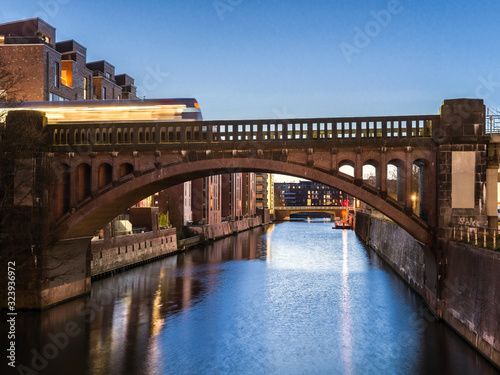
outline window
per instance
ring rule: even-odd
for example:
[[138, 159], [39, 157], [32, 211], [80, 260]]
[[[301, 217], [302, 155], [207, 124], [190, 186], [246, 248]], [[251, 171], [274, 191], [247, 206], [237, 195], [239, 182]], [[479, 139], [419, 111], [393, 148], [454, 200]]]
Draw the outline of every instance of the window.
[[88, 99], [87, 91], [88, 89], [88, 82], [87, 77], [84, 77], [83, 80], [83, 99], [86, 100]]
[[69, 87], [73, 87], [73, 61], [71, 60], [63, 60], [61, 64], [62, 69], [61, 74], [61, 80], [62, 84]]
[[50, 94], [50, 101], [64, 101], [68, 100], [68, 99], [61, 97], [58, 95], [51, 93]]
[[105, 100], [106, 98], [107, 91], [105, 87], [103, 87], [102, 90], [102, 97], [101, 99]]

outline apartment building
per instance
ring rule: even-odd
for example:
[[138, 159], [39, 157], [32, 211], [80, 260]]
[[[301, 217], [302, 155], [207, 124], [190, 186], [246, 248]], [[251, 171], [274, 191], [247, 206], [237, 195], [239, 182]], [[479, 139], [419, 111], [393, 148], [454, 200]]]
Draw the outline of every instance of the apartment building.
[[95, 62], [87, 62], [87, 48], [74, 40], [56, 42], [56, 28], [39, 18], [23, 20], [0, 24], [0, 68], [18, 78], [18, 84], [14, 87], [0, 87], [0, 96], [3, 100], [22, 101], [48, 101], [106, 99], [137, 98], [133, 78], [125, 74], [115, 75], [115, 67], [104, 60]]
[[310, 181], [303, 181], [296, 183], [275, 183], [274, 188], [276, 192], [276, 197], [275, 206], [342, 206], [345, 201], [352, 205], [353, 196], [352, 198], [345, 193], [329, 186]]
[[244, 206], [243, 197], [244, 190], [243, 183], [243, 173], [222, 174], [222, 197], [223, 195], [222, 204], [222, 217], [226, 220], [239, 220], [243, 215], [243, 204]]

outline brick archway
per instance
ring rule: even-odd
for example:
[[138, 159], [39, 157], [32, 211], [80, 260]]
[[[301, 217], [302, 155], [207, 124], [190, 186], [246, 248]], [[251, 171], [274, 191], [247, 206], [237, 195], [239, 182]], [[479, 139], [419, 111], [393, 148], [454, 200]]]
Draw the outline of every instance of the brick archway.
[[332, 174], [327, 171], [316, 168], [280, 161], [261, 158], [248, 157], [244, 158], [213, 159], [181, 163], [152, 170], [147, 173], [125, 182], [91, 200], [72, 215], [59, 223], [58, 238], [77, 238], [91, 235], [119, 214], [141, 199], [158, 191], [186, 181], [214, 174], [241, 172], [270, 172], [290, 175], [315, 181], [338, 189], [358, 198], [386, 215], [392, 219], [419, 241], [430, 245], [432, 238], [428, 225], [416, 216], [405, 211], [404, 206], [388, 197], [382, 197], [377, 189], [364, 184], [358, 185], [354, 179], [340, 173]]

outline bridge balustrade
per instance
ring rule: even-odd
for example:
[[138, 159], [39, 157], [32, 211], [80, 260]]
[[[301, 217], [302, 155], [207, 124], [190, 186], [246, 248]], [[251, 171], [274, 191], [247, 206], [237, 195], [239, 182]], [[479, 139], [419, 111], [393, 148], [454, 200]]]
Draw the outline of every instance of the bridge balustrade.
[[205, 143], [230, 143], [246, 141], [270, 142], [285, 141], [348, 140], [376, 139], [427, 138], [431, 137], [433, 124], [438, 123], [440, 115], [429, 115], [427, 116], [404, 116], [382, 117], [352, 118], [330, 118], [279, 120], [213, 121], [139, 123], [124, 123], [104, 124], [100, 123], [76, 124], [50, 124], [46, 126], [53, 132], [53, 146], [82, 145], [147, 145]]

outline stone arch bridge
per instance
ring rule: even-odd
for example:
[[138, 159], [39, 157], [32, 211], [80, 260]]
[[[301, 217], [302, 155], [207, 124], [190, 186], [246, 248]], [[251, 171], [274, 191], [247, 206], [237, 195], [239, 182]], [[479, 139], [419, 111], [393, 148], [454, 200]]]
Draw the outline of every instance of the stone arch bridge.
[[[439, 238], [447, 238], [452, 222], [460, 216], [471, 216], [482, 221], [487, 220], [484, 186], [488, 167], [487, 148], [489, 137], [485, 132], [484, 107], [482, 100], [457, 99], [444, 101], [440, 114], [429, 115], [271, 120], [205, 121], [193, 122], [48, 124], [44, 127], [50, 136], [51, 149], [41, 156], [45, 176], [49, 177], [43, 189], [45, 193], [36, 198], [43, 210], [44, 229], [50, 234], [47, 244], [42, 244], [38, 261], [54, 254], [72, 251], [71, 268], [76, 270], [69, 279], [59, 280], [56, 270], [35, 275], [42, 280], [40, 289], [25, 302], [27, 306], [44, 307], [88, 291], [90, 287], [89, 257], [87, 248], [93, 235], [115, 217], [141, 199], [182, 182], [213, 174], [240, 172], [272, 172], [309, 179], [337, 188], [359, 199], [391, 218], [417, 240], [436, 260], [435, 278], [439, 273]], [[461, 191], [452, 191], [452, 173], [455, 169], [471, 178], [472, 193], [467, 189], [467, 202], [452, 207], [451, 202]], [[397, 196], [388, 195], [388, 165], [397, 169]], [[418, 170], [419, 212], [413, 210], [412, 189], [414, 170]], [[363, 180], [363, 168], [369, 165], [376, 173], [371, 183]], [[353, 167], [354, 177], [339, 171], [345, 165]], [[464, 161], [453, 165], [452, 154]], [[462, 164], [470, 167], [470, 159], [474, 170], [463, 171]], [[490, 167], [498, 169], [498, 162]]]

